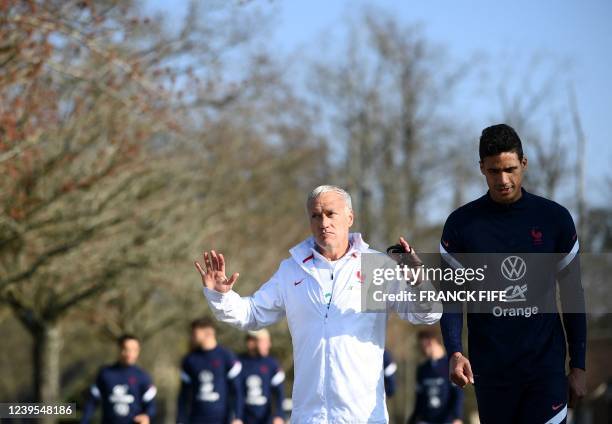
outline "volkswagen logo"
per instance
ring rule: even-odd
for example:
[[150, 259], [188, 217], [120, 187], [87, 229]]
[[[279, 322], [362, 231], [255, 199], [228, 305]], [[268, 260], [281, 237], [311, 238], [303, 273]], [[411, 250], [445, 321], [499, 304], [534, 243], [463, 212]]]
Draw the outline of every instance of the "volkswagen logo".
[[501, 273], [507, 280], [514, 281], [518, 280], [524, 277], [526, 273], [526, 263], [521, 257], [517, 256], [509, 256], [502, 261], [501, 268]]

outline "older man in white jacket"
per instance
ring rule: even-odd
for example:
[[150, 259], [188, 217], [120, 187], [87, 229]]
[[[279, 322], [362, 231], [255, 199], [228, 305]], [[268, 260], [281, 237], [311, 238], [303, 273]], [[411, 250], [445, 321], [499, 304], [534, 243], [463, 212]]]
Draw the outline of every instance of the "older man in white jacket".
[[[404, 319], [416, 324], [432, 324], [440, 319], [441, 312], [415, 312], [408, 302], [390, 304], [382, 312], [370, 313], [362, 311], [361, 290], [361, 271], [362, 253], [377, 253], [369, 248], [358, 233], [349, 233], [354, 217], [349, 194], [337, 186], [319, 186], [309, 194], [307, 204], [313, 236], [290, 249], [290, 257], [283, 261], [272, 278], [251, 296], [243, 297], [231, 289], [239, 276], [236, 272], [228, 279], [225, 273], [225, 257], [216, 251], [204, 252], [204, 264], [196, 263], [196, 267], [201, 274], [205, 295], [214, 314], [219, 320], [245, 330], [255, 330], [274, 323], [286, 316], [292, 338], [295, 370], [292, 423], [387, 423], [388, 417], [385, 402], [383, 371], [382, 367], [388, 312], [393, 309]], [[400, 241], [406, 252], [414, 252], [402, 237]], [[399, 290], [410, 290], [410, 285], [403, 283]]]

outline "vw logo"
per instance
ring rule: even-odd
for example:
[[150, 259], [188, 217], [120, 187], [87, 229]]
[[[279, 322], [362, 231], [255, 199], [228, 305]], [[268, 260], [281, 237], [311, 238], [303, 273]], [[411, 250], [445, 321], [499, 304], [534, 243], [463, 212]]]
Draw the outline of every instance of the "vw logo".
[[521, 279], [526, 273], [526, 264], [524, 260], [520, 257], [516, 256], [509, 256], [502, 261], [501, 268], [501, 273], [507, 280], [514, 281]]

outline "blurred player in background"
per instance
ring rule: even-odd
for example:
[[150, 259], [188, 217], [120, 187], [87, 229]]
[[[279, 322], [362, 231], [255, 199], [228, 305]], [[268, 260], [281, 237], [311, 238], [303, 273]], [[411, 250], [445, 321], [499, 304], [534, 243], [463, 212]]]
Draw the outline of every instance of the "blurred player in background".
[[243, 399], [239, 376], [242, 366], [234, 354], [217, 343], [215, 327], [209, 319], [199, 319], [192, 322], [191, 329], [191, 343], [193, 350], [183, 359], [181, 371], [181, 387], [178, 402], [178, 413], [177, 422], [183, 424], [198, 424], [202, 423], [213, 424], [241, 424]]
[[148, 424], [155, 413], [155, 405], [154, 401], [157, 391], [148, 374], [139, 367], [135, 365], [138, 359], [140, 351], [140, 342], [134, 335], [123, 335], [118, 340], [119, 350], [119, 358], [115, 364], [102, 367], [99, 372], [94, 385], [90, 389], [90, 395], [83, 412], [81, 423], [86, 424], [90, 422], [98, 403], [102, 403], [102, 422], [110, 424], [122, 424], [133, 423]]
[[282, 404], [284, 399], [283, 384], [286, 376], [276, 360], [269, 356], [271, 341], [269, 332], [265, 329], [251, 331], [247, 334], [246, 341], [247, 353], [238, 357], [242, 365], [241, 379], [244, 392], [244, 398], [243, 423], [248, 424], [284, 424], [284, 414]]
[[448, 360], [444, 348], [435, 331], [431, 330], [423, 330], [418, 333], [418, 342], [420, 350], [427, 360], [418, 366], [416, 380], [416, 400], [414, 410], [407, 424], [462, 424], [463, 406], [463, 391], [449, 380], [449, 373]]
[[397, 364], [393, 360], [391, 353], [386, 348], [383, 354], [383, 367], [384, 381], [385, 393], [387, 398], [391, 398], [395, 394], [396, 388], [396, 378], [395, 374], [397, 370]]

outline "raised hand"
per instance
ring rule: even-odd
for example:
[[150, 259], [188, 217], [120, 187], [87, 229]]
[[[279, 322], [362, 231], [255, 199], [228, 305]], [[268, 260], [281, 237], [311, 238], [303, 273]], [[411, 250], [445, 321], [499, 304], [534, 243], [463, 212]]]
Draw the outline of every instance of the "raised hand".
[[133, 419], [133, 422], [139, 424], [148, 424], [150, 423], [150, 419], [148, 415], [144, 414], [138, 414], [140, 415], [136, 415]]
[[391, 246], [387, 248], [387, 254], [400, 265], [407, 265], [410, 267], [415, 267], [420, 266], [423, 264], [413, 248], [412, 248], [404, 238], [400, 236], [398, 244]]
[[203, 267], [199, 262], [195, 261], [195, 265], [201, 276], [203, 286], [209, 289], [222, 293], [229, 292], [232, 288], [239, 276], [239, 273], [235, 273], [228, 279], [225, 272], [225, 260], [222, 254], [213, 251], [203, 253], [203, 262], [205, 266]]
[[399, 243], [403, 248], [406, 253], [406, 258], [405, 258], [410, 266], [418, 266], [422, 265], [422, 262], [416, 253], [416, 252], [403, 237], [400, 236]]

